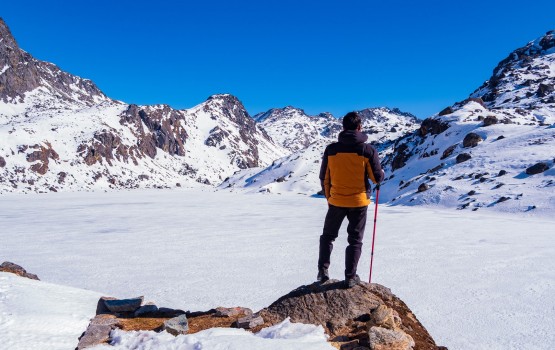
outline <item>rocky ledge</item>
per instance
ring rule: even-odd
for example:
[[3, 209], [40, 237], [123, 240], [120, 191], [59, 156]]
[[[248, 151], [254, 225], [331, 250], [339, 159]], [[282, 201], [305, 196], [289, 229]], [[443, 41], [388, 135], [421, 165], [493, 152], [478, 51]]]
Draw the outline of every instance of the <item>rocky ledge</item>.
[[228, 308], [220, 307], [203, 312], [189, 312], [156, 306], [152, 303], [143, 304], [143, 298], [119, 299], [104, 297], [99, 300], [97, 307], [97, 313], [80, 339], [77, 349], [83, 349], [103, 343], [109, 344], [111, 331], [116, 328], [126, 331], [142, 330], [165, 331], [174, 335], [191, 334], [214, 327], [235, 328], [243, 328], [254, 332], [279, 323], [289, 317], [292, 322], [321, 325], [329, 336], [330, 343], [338, 349], [347, 350], [447, 350], [437, 345], [431, 336], [408, 307], [386, 287], [376, 284], [361, 283], [350, 289], [344, 289], [342, 281], [331, 280], [323, 284], [316, 283], [302, 286], [283, 296], [266, 308], [254, 313], [249, 308], [237, 307]]

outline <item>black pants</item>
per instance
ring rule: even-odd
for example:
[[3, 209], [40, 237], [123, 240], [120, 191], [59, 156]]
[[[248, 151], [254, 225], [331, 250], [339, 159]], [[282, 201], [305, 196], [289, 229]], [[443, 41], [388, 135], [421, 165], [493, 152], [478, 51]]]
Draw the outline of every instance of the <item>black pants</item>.
[[322, 235], [320, 237], [320, 242], [318, 268], [328, 268], [330, 264], [330, 258], [333, 247], [334, 240], [338, 237], [338, 232], [346, 215], [349, 223], [347, 228], [349, 245], [346, 249], [345, 256], [345, 278], [351, 278], [356, 275], [357, 267], [361, 252], [362, 244], [366, 222], [367, 212], [367, 206], [355, 208], [347, 208], [330, 205], [326, 216]]

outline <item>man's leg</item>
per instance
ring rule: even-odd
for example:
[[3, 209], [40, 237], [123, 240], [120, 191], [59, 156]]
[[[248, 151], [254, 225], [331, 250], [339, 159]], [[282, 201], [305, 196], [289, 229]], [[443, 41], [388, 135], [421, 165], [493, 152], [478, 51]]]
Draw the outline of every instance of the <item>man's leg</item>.
[[328, 268], [330, 264], [330, 258], [333, 247], [333, 243], [337, 236], [343, 220], [347, 213], [347, 209], [330, 205], [325, 219], [323, 232], [320, 238], [318, 269]]
[[361, 251], [367, 215], [367, 206], [363, 207], [357, 208], [349, 208], [347, 215], [349, 223], [347, 228], [349, 245], [346, 249], [345, 260], [345, 275], [346, 279], [353, 278], [356, 274], [359, 259], [361, 255]]

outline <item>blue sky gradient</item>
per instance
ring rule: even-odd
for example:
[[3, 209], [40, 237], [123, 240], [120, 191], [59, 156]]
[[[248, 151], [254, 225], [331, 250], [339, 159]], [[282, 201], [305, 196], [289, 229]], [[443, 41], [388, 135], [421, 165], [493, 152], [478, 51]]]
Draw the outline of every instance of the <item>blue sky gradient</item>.
[[252, 115], [273, 107], [296, 106], [311, 114], [328, 111], [339, 117], [351, 110], [381, 106], [396, 107], [424, 118], [467, 96], [489, 78], [494, 67], [513, 50], [555, 28], [555, 1], [466, 1], [462, 2], [440, 1], [292, 1], [288, 0], [272, 1], [100, 1], [91, 2], [47, 1], [6, 2], [0, 6], [0, 15], [8, 24], [21, 47], [39, 59], [52, 62], [71, 73], [93, 80], [108, 96], [131, 103], [144, 104], [166, 103], [176, 108], [190, 108], [216, 93], [232, 93], [241, 100]]

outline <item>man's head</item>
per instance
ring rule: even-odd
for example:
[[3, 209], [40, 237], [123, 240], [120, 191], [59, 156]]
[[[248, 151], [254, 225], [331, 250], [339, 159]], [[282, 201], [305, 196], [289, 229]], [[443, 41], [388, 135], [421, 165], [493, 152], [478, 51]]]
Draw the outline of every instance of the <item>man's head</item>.
[[358, 113], [353, 111], [346, 114], [343, 118], [343, 129], [346, 130], [356, 130], [360, 131], [362, 127], [362, 121]]

